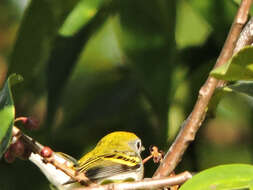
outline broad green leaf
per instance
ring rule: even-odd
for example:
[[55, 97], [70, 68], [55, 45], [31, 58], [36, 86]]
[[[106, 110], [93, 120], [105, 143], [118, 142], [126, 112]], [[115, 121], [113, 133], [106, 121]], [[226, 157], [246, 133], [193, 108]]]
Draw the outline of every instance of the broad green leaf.
[[253, 82], [251, 81], [240, 81], [232, 85], [229, 85], [225, 87], [224, 88], [225, 91], [233, 91], [246, 94], [247, 95], [253, 97]]
[[59, 102], [62, 90], [71, 74], [71, 72], [76, 65], [79, 57], [79, 55], [89, 40], [95, 33], [104, 23], [107, 19], [111, 12], [112, 7], [110, 2], [105, 2], [100, 8], [94, 16], [84, 25], [82, 27], [77, 33], [72, 36], [68, 37], [64, 36], [58, 36], [55, 41], [55, 43], [49, 58], [48, 63], [48, 70], [47, 75], [49, 83], [48, 84], [48, 109], [47, 126], [51, 126], [50, 125], [54, 117], [55, 112]]
[[211, 31], [211, 27], [209, 25], [204, 19], [204, 18], [195, 11], [194, 10], [187, 1], [183, 0], [180, 0], [177, 9], [178, 9], [177, 14], [176, 36], [176, 41], [179, 48], [184, 48], [190, 46], [196, 46], [204, 43]]
[[[234, 2], [231, 0], [211, 0], [213, 1], [207, 0], [186, 0], [189, 4], [195, 10], [195, 14], [200, 16], [203, 18], [204, 22], [208, 24], [208, 25], [212, 30], [212, 40], [213, 40], [217, 43], [221, 43], [223, 44], [228, 32], [237, 10], [238, 6], [236, 6]], [[188, 33], [188, 30], [186, 28], [185, 33]], [[189, 21], [188, 25], [191, 24], [192, 21]], [[199, 35], [199, 32], [195, 33]], [[189, 29], [191, 29], [190, 26]]]
[[[234, 126], [238, 125], [249, 126], [251, 125], [251, 119], [250, 119], [252, 116], [251, 112], [252, 106], [248, 102], [252, 102], [252, 98], [246, 97], [247, 96], [242, 96], [241, 93], [251, 93], [252, 90], [248, 89], [247, 90], [248, 86], [237, 86], [237, 84], [236, 83], [235, 87], [229, 85], [221, 89], [216, 89], [215, 93], [208, 105], [208, 112], [209, 116], [217, 118], [214, 120], [221, 120], [225, 121], [226, 120]], [[233, 127], [231, 127], [231, 130], [233, 130]], [[234, 88], [236, 89], [231, 89]]]
[[21, 24], [18, 31], [17, 37], [12, 53], [10, 57], [10, 63], [8, 71], [10, 75], [10, 73], [20, 73], [26, 80], [19, 94], [20, 98], [22, 93], [27, 93], [31, 90], [33, 95], [41, 96], [43, 91], [45, 90], [45, 70], [46, 66], [45, 64], [51, 51], [54, 40], [58, 33], [59, 29], [64, 22], [67, 16], [79, 1], [80, 0], [52, 0], [54, 1], [46, 0], [32, 0], [29, 4], [24, 13]]
[[71, 36], [75, 34], [86, 24], [95, 16], [100, 7], [100, 5], [105, 1], [103, 0], [81, 0], [69, 15], [65, 21], [63, 25], [60, 29], [60, 34], [64, 36]]
[[232, 164], [228, 165], [223, 165], [211, 168], [203, 171], [194, 176], [184, 184], [181, 186], [180, 190], [204, 190], [202, 189], [209, 190], [240, 190], [253, 189], [253, 167], [252, 165], [242, 164]]
[[229, 81], [246, 80], [253, 80], [253, 47], [251, 46], [247, 46], [241, 50], [236, 54], [225, 64], [211, 71], [210, 75], [216, 78]]
[[14, 74], [12, 74], [7, 80], [5, 83], [3, 88], [0, 93], [0, 119], [1, 123], [0, 130], [0, 159], [6, 150], [9, 144], [11, 137], [12, 130], [15, 114], [15, 112], [13, 100], [11, 90], [11, 86], [17, 83], [22, 81], [23, 79], [20, 75]]

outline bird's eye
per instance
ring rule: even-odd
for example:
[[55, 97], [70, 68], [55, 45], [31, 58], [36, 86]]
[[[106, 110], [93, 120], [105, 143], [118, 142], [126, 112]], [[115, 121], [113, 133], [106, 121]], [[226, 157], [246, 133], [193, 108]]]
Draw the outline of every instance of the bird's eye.
[[136, 144], [137, 150], [140, 150], [142, 146], [141, 143], [141, 141], [137, 141]]

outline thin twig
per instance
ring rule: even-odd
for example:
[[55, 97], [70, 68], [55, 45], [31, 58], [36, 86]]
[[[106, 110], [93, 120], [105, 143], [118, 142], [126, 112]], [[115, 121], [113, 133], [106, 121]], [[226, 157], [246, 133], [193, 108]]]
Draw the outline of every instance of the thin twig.
[[[65, 164], [71, 161], [63, 158], [65, 157], [61, 157], [60, 159], [62, 160], [62, 159], [66, 161], [62, 162], [59, 162], [59, 155], [57, 153], [53, 152], [52, 151], [52, 155], [49, 157], [43, 157], [43, 161], [46, 163], [50, 163], [53, 165], [58, 169], [59, 169], [74, 180], [78, 182], [84, 182], [88, 184], [92, 182], [82, 173], [79, 173], [74, 170], [73, 168], [67, 166], [69, 165]], [[19, 135], [17, 136], [27, 144], [24, 145], [28, 146], [29, 149], [36, 154], [42, 155], [41, 154], [42, 149], [43, 151], [44, 146], [30, 137], [26, 135], [19, 129], [15, 126], [13, 128], [13, 135]]]
[[75, 188], [72, 190], [127, 190], [146, 189], [155, 189], [172, 186], [175, 185], [179, 185], [183, 183], [192, 177], [192, 175], [188, 172], [187, 171], [180, 174], [170, 177], [158, 179], [148, 179], [136, 182], [118, 183], [114, 183], [106, 185], [95, 186], [83, 187]]
[[[164, 159], [156, 171], [153, 177], [158, 178], [167, 176], [174, 170], [177, 165], [181, 160], [183, 155], [191, 141], [194, 141], [196, 133], [201, 125], [205, 117], [207, 111], [207, 107], [210, 100], [212, 96], [219, 81], [213, 77], [209, 77], [205, 83], [201, 88], [199, 92], [199, 96], [193, 110], [182, 127], [177, 137], [171, 146]], [[237, 40], [243, 27], [247, 20], [249, 11], [251, 4], [251, 0], [243, 0], [241, 3], [226, 41], [214, 67], [215, 68], [227, 62], [232, 55]]]
[[149, 156], [142, 160], [143, 165], [144, 164], [148, 161], [153, 158], [153, 155], [149, 155]]
[[21, 138], [27, 145], [28, 147], [29, 145], [30, 150], [34, 152], [35, 153], [41, 154], [40, 153], [44, 146], [39, 143], [30, 137], [24, 134], [18, 127], [14, 126], [13, 127], [12, 132], [13, 138], [16, 137]]

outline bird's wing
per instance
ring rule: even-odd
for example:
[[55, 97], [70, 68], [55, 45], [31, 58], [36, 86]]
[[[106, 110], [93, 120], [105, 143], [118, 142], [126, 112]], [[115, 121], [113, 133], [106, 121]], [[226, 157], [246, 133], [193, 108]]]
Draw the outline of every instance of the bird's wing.
[[102, 161], [100, 166], [93, 167], [89, 169], [85, 172], [85, 174], [89, 179], [94, 180], [98, 180], [106, 178], [120, 174], [126, 172], [134, 171], [141, 167], [141, 164], [137, 164], [134, 166], [129, 166], [121, 164], [109, 163], [112, 161]]
[[118, 154], [109, 154], [101, 155], [98, 157], [87, 160], [87, 162], [80, 165], [76, 167], [77, 171], [82, 172], [84, 172], [86, 176], [87, 177], [92, 180], [97, 180], [105, 178], [119, 174], [124, 172], [137, 170], [137, 169], [141, 167], [141, 159], [139, 158], [127, 156], [125, 154], [121, 154], [117, 153]]

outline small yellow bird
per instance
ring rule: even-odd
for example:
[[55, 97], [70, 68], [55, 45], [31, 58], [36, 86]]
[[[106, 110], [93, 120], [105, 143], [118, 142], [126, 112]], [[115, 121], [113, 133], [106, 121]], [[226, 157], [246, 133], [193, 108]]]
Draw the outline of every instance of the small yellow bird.
[[77, 163], [75, 168], [78, 172], [82, 172], [92, 181], [100, 184], [104, 184], [116, 182], [129, 181], [134, 181], [139, 180], [143, 178], [144, 169], [142, 161], [140, 154], [144, 149], [142, 145], [141, 140], [135, 134], [130, 132], [118, 131], [119, 132], [114, 132], [107, 135], [101, 139], [93, 150], [83, 156]]
[[[141, 180], [143, 177], [144, 169], [142, 161], [140, 154], [144, 149], [142, 145], [141, 140], [133, 133], [120, 131], [118, 132], [114, 132], [107, 135], [100, 140], [94, 149], [85, 155], [78, 161], [65, 153], [55, 152], [54, 158], [58, 162], [63, 164], [67, 162], [70, 165], [67, 167], [72, 167], [75, 171], [81, 172], [88, 178], [87, 185], [91, 181], [100, 184], [114, 183], [128, 181], [132, 181]], [[37, 166], [47, 178], [51, 184], [51, 186], [59, 190], [70, 190], [79, 187], [83, 185], [74, 180], [69, 176], [65, 173], [54, 166], [53, 164], [44, 162], [43, 158], [40, 154], [32, 153], [28, 159]]]

